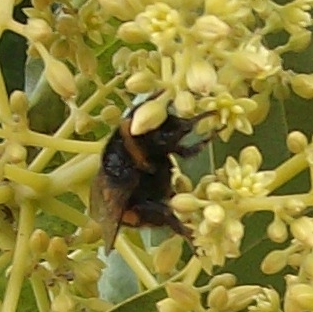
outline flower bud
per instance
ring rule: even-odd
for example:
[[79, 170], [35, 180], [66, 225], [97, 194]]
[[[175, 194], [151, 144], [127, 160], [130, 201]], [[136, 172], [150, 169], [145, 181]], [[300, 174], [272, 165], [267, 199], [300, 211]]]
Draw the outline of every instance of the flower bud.
[[186, 310], [179, 304], [174, 300], [171, 298], [166, 298], [156, 303], [157, 308], [158, 312], [185, 312]]
[[192, 212], [196, 211], [200, 208], [207, 204], [207, 201], [203, 201], [198, 199], [194, 196], [189, 193], [182, 193], [175, 195], [170, 201], [170, 206], [176, 211], [181, 213]]
[[130, 128], [131, 135], [140, 135], [146, 133], [159, 127], [166, 119], [168, 114], [167, 111], [167, 107], [168, 103], [164, 101], [162, 102], [158, 100], [152, 100], [147, 102], [142, 105], [135, 111], [133, 119], [131, 125], [131, 130]]
[[308, 144], [308, 140], [307, 138], [302, 132], [298, 131], [294, 131], [290, 133], [289, 132], [287, 139], [287, 146], [288, 148], [291, 152], [296, 154], [302, 152], [306, 148]]
[[307, 274], [308, 274], [309, 279], [312, 279], [313, 277], [313, 253], [311, 252], [310, 254], [306, 255], [304, 260], [303, 263], [303, 268], [306, 273]]
[[189, 285], [185, 284], [181, 282], [168, 282], [165, 288], [169, 296], [169, 297], [176, 301], [179, 305], [185, 309], [185, 311], [191, 310], [195, 310], [199, 307], [200, 303], [200, 295], [198, 291], [196, 289]]
[[118, 72], [123, 72], [125, 69], [127, 61], [129, 58], [132, 52], [129, 48], [126, 47], [122, 47], [113, 55], [112, 60], [112, 65], [114, 69]]
[[289, 292], [290, 298], [292, 300], [302, 309], [308, 311], [309, 311], [313, 310], [313, 288], [311, 285], [305, 284], [297, 284], [290, 286]]
[[101, 227], [98, 223], [91, 219], [90, 219], [84, 227], [80, 228], [78, 234], [77, 233], [78, 237], [75, 241], [76, 242], [86, 243], [91, 244], [96, 242], [100, 239], [102, 235], [102, 231]]
[[263, 289], [259, 286], [249, 285], [245, 285], [243, 286], [239, 286], [232, 288], [228, 291], [228, 307], [229, 307], [234, 311], [240, 311], [244, 309], [254, 300], [255, 296], [259, 294], [262, 290]]
[[48, 247], [50, 239], [47, 233], [44, 231], [40, 229], [36, 229], [32, 234], [29, 239], [29, 243], [31, 252], [35, 255], [41, 256], [40, 255], [40, 254], [46, 251]]
[[54, 312], [72, 312], [75, 306], [75, 303], [71, 295], [68, 290], [64, 287], [61, 287], [61, 291], [60, 292], [52, 301], [51, 306], [51, 310]]
[[156, 273], [163, 274], [167, 274], [171, 273], [177, 264], [180, 259], [182, 252], [182, 246], [183, 240], [181, 236], [175, 235], [175, 236], [161, 243], [153, 257], [153, 262]]
[[217, 82], [217, 75], [215, 70], [213, 66], [209, 62], [199, 60], [201, 61], [196, 61], [192, 62], [188, 68], [186, 75], [186, 82], [190, 90], [196, 93], [203, 95], [209, 95], [209, 94], [215, 86]]
[[98, 64], [97, 59], [93, 50], [84, 43], [82, 39], [77, 40], [76, 58], [76, 62], [81, 73], [87, 77], [92, 78], [96, 75], [97, 68]]
[[50, 51], [51, 55], [57, 59], [66, 59], [69, 55], [70, 51], [70, 47], [68, 42], [65, 38], [61, 38], [54, 41], [50, 47]]
[[180, 173], [181, 174], [172, 175], [172, 180], [171, 182], [175, 191], [175, 193], [187, 193], [192, 191], [193, 187], [192, 183], [189, 177], [185, 175]]
[[67, 99], [75, 95], [76, 95], [77, 91], [74, 78], [72, 74], [69, 70], [67, 66], [63, 63], [54, 58], [43, 48], [39, 48], [39, 52], [44, 60], [45, 66], [44, 72], [45, 76], [51, 87], [56, 93], [60, 95], [64, 98]]
[[73, 16], [69, 14], [63, 14], [58, 17], [56, 25], [56, 30], [62, 35], [66, 37], [71, 37], [79, 34], [80, 32], [77, 19]]
[[26, 160], [27, 154], [27, 149], [23, 146], [17, 143], [13, 142], [12, 142], [8, 144], [5, 149], [5, 153], [7, 157], [8, 162], [12, 163], [13, 164], [17, 164], [22, 162]]
[[117, 37], [124, 41], [128, 43], [136, 44], [144, 42], [148, 40], [148, 36], [147, 35], [140, 26], [136, 22], [132, 21], [124, 23], [119, 27], [117, 34]]
[[193, 95], [188, 91], [181, 91], [177, 93], [177, 94], [174, 101], [174, 106], [178, 114], [184, 117], [187, 116], [193, 115], [194, 114], [195, 106], [195, 100]]
[[84, 134], [92, 130], [96, 123], [94, 119], [87, 113], [83, 111], [77, 111], [77, 113], [75, 117], [75, 132], [78, 134]]
[[26, 116], [28, 108], [28, 100], [26, 95], [25, 92], [18, 90], [16, 90], [11, 93], [9, 101], [10, 102], [10, 106], [12, 113], [22, 116], [26, 118]]
[[274, 221], [270, 223], [268, 227], [267, 228], [267, 233], [268, 237], [274, 242], [279, 243], [285, 242], [288, 237], [288, 233], [286, 225], [279, 217], [275, 217]]
[[251, 100], [255, 101], [257, 103], [257, 107], [253, 110], [248, 112], [247, 115], [248, 119], [251, 123], [253, 125], [258, 125], [264, 121], [268, 114], [271, 105], [268, 94], [265, 91], [264, 93], [256, 94], [251, 97]]
[[67, 258], [68, 247], [67, 246], [63, 237], [55, 237], [51, 238], [48, 246], [46, 254], [48, 262], [50, 263], [52, 267], [56, 268], [57, 267], [64, 264]]
[[[288, 51], [300, 52], [306, 49], [309, 45], [311, 41], [311, 36], [312, 34], [310, 30], [302, 28], [301, 31], [297, 31], [296, 33], [292, 33], [289, 38], [287, 45], [288, 47]], [[275, 49], [279, 51], [279, 47]]]
[[206, 189], [207, 198], [211, 200], [217, 200], [215, 201], [222, 200], [226, 200], [231, 198], [233, 194], [233, 191], [227, 187], [227, 186], [222, 183], [218, 182], [213, 182], [209, 184]]
[[249, 165], [251, 165], [254, 170], [257, 171], [259, 168], [262, 162], [262, 156], [260, 152], [257, 147], [253, 146], [247, 146], [249, 147], [245, 147], [240, 153], [239, 160], [240, 164]]
[[274, 274], [278, 272], [284, 268], [287, 264], [288, 255], [286, 251], [282, 250], [275, 250], [266, 255], [261, 264], [261, 270], [266, 274]]
[[220, 285], [218, 286], [213, 288], [209, 294], [207, 300], [208, 306], [211, 308], [216, 308], [219, 312], [221, 309], [221, 311], [226, 309], [228, 301], [228, 295], [227, 290], [224, 286]]
[[28, 38], [32, 41], [34, 41], [45, 42], [52, 34], [52, 30], [46, 21], [42, 19], [38, 18], [29, 18], [26, 26], [25, 27], [25, 33]]
[[244, 227], [240, 220], [234, 219], [228, 219], [225, 225], [225, 236], [233, 243], [237, 244], [240, 242], [244, 235]]
[[125, 85], [128, 91], [135, 94], [138, 93], [147, 93], [155, 88], [156, 84], [156, 76], [150, 71], [146, 69], [146, 70], [141, 71], [137, 72], [131, 76], [126, 80]]
[[224, 286], [226, 288], [230, 288], [234, 286], [236, 284], [237, 280], [236, 276], [234, 274], [228, 273], [224, 273], [212, 277], [212, 278], [209, 282], [209, 284], [210, 288], [214, 288], [220, 285]]
[[224, 221], [225, 217], [225, 212], [223, 208], [220, 205], [216, 204], [212, 204], [204, 208], [203, 214], [206, 221], [209, 225], [211, 225], [215, 226], [219, 225]]
[[290, 80], [292, 89], [296, 94], [305, 99], [309, 99], [313, 98], [313, 75], [311, 74], [298, 74], [290, 78]]
[[204, 41], [213, 40], [219, 39], [225, 37], [229, 34], [230, 30], [230, 27], [224, 22], [216, 16], [214, 15], [204, 15], [197, 18], [192, 30], [194, 32], [194, 36]]
[[103, 122], [108, 124], [109, 125], [116, 125], [119, 123], [121, 116], [121, 110], [115, 105], [106, 105], [101, 111], [100, 115]]
[[292, 221], [290, 225], [290, 229], [293, 236], [301, 242], [312, 247], [313, 245], [313, 224], [312, 219], [306, 216], [304, 216]]

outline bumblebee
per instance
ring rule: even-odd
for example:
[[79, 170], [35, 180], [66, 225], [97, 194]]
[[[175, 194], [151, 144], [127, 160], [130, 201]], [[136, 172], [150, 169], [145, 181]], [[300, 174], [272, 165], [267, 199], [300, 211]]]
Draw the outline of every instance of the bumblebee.
[[134, 227], [149, 226], [160, 226], [167, 225], [175, 232], [185, 237], [190, 244], [191, 240], [191, 233], [174, 214], [166, 202], [173, 194], [170, 183], [172, 165], [169, 158], [169, 154], [173, 153], [185, 158], [196, 155], [212, 137], [208, 137], [189, 147], [181, 145], [179, 140], [192, 131], [193, 127], [200, 119], [217, 114], [215, 111], [205, 112], [190, 119], [180, 118], [170, 114], [164, 122], [156, 129], [140, 135], [133, 136], [130, 132], [131, 123], [135, 112], [142, 103], [134, 108], [121, 123], [108, 142], [102, 155], [101, 167], [91, 186], [90, 203], [90, 216], [102, 225], [103, 231], [103, 238], [105, 242], [105, 252], [107, 256], [113, 248], [117, 233], [121, 225]]

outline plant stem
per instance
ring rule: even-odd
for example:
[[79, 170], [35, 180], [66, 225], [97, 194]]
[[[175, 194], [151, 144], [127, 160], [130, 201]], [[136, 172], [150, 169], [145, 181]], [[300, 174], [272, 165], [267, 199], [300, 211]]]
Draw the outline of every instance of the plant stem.
[[63, 220], [65, 220], [79, 227], [84, 227], [89, 220], [89, 217], [83, 213], [60, 201], [52, 197], [48, 198], [45, 197], [39, 204], [40, 208], [44, 211], [54, 215], [61, 218]]
[[47, 135], [28, 130], [28, 129], [17, 132], [7, 131], [3, 129], [0, 129], [0, 138], [8, 138], [17, 141], [23, 145], [31, 146], [44, 147], [74, 153], [98, 153], [101, 151], [102, 147], [101, 143], [97, 142], [90, 142], [73, 140], [54, 137]]
[[48, 312], [50, 308], [50, 303], [47, 291], [44, 283], [39, 273], [35, 271], [31, 274], [30, 280], [33, 290], [36, 300], [37, 306], [40, 312]]
[[[85, 112], [91, 111], [96, 105], [111, 92], [115, 87], [123, 79], [125, 75], [120, 75], [115, 77], [106, 84], [101, 87], [94, 92], [94, 94], [89, 97], [79, 109]], [[43, 170], [43, 169], [53, 156], [56, 150], [51, 148], [44, 148], [38, 155], [35, 159], [29, 166], [30, 170], [38, 172]], [[65, 121], [59, 129], [54, 135], [54, 137], [65, 138], [70, 136], [74, 130], [74, 118], [72, 113], [69, 118]]]
[[268, 190], [272, 191], [276, 189], [293, 178], [295, 176], [305, 169], [308, 165], [305, 152], [300, 153], [295, 155], [291, 158], [286, 161], [275, 170], [276, 174], [276, 178], [267, 188]]
[[[12, 18], [14, 5], [15, 1], [13, 0], [3, 0], [1, 1], [0, 12], [0, 38], [2, 35], [3, 31], [7, 29], [9, 22]], [[1, 104], [1, 99], [0, 102]], [[1, 90], [0, 92], [1, 94]]]
[[151, 289], [159, 286], [158, 282], [155, 279], [150, 272], [146, 267], [140, 260], [136, 255], [132, 249], [128, 244], [126, 239], [124, 235], [122, 233], [117, 236], [115, 243], [115, 247], [116, 249], [134, 272], [140, 281], [149, 289]]
[[25, 274], [25, 270], [28, 262], [29, 252], [28, 241], [34, 227], [35, 211], [36, 211], [29, 201], [23, 201], [20, 206], [20, 217], [18, 227], [17, 239], [13, 259], [12, 268], [6, 290], [3, 302], [2, 309], [3, 312], [12, 312], [16, 311], [17, 306], [23, 282]]

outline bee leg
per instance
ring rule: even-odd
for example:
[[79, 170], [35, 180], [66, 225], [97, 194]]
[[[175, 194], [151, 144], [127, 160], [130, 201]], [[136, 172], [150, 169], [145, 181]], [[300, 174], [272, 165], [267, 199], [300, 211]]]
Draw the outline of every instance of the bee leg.
[[194, 249], [192, 242], [192, 237], [191, 235], [192, 231], [183, 225], [179, 219], [174, 215], [169, 206], [163, 203], [150, 201], [148, 200], [144, 202], [136, 205], [132, 209], [139, 217], [139, 226], [149, 225], [160, 226], [167, 225], [172, 228], [173, 231], [182, 236], [185, 237], [192, 250]]
[[210, 136], [205, 138], [199, 142], [191, 146], [186, 147], [188, 146], [177, 145], [174, 151], [173, 152], [184, 158], [186, 158], [194, 156], [200, 152], [205, 146], [208, 142], [212, 140], [218, 133], [226, 128], [226, 125], [225, 125], [220, 128], [221, 129], [214, 130]]

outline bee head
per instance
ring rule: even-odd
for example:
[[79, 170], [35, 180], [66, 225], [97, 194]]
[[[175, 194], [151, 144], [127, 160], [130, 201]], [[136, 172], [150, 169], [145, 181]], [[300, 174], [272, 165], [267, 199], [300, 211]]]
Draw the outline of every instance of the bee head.
[[191, 132], [196, 123], [202, 119], [215, 114], [215, 111], [211, 111], [209, 112], [205, 112], [194, 117], [189, 119], [181, 118], [169, 114], [167, 118], [158, 128], [140, 136], [140, 137], [144, 138], [148, 153], [150, 150], [154, 153], [167, 154], [173, 152], [173, 151], [181, 139], [186, 135]]

